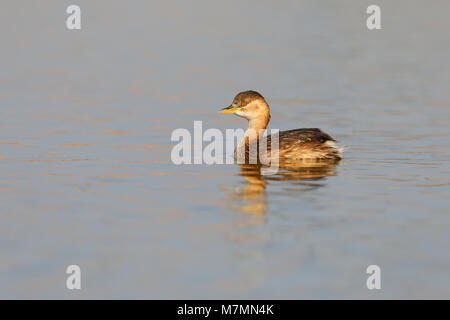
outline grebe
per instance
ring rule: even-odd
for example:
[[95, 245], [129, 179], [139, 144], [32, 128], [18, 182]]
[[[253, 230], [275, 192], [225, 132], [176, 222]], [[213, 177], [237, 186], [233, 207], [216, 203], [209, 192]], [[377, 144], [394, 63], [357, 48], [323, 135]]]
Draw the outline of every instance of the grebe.
[[[335, 140], [330, 136], [319, 129], [315, 128], [304, 128], [279, 132], [279, 162], [305, 160], [338, 162], [342, 157], [342, 148], [338, 147]], [[250, 135], [249, 132], [254, 132], [258, 135], [260, 131], [266, 128], [270, 120], [270, 108], [262, 95], [255, 91], [245, 91], [237, 94], [229, 107], [222, 109], [220, 113], [225, 114], [235, 114], [248, 120], [248, 127], [240, 144], [245, 143], [245, 147], [247, 158], [249, 142], [255, 135]], [[267, 138], [267, 156], [270, 157], [271, 138], [269, 134]]]

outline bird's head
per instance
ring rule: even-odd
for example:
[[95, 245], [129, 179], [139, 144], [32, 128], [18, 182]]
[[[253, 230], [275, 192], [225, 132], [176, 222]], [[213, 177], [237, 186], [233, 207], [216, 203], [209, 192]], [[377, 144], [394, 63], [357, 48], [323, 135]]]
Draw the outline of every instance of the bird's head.
[[225, 114], [229, 114], [233, 113], [250, 121], [255, 119], [266, 118], [270, 118], [270, 111], [269, 107], [267, 103], [262, 95], [255, 91], [245, 91], [241, 92], [234, 97], [232, 104], [228, 107], [222, 109], [219, 113]]

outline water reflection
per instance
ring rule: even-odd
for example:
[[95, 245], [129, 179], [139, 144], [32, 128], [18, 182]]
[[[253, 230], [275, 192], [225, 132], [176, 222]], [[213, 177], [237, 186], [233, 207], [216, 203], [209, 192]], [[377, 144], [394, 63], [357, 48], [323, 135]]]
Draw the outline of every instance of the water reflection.
[[310, 163], [296, 163], [284, 164], [277, 174], [268, 176], [261, 173], [262, 165], [257, 165], [245, 164], [240, 166], [238, 175], [244, 178], [243, 183], [245, 187], [223, 187], [228, 195], [228, 203], [233, 203], [228, 207], [236, 211], [257, 215], [265, 215], [267, 206], [267, 189], [271, 182], [280, 181], [285, 181], [288, 185], [297, 187], [289, 190], [286, 189], [286, 193], [293, 193], [294, 196], [301, 192], [305, 192], [312, 191], [324, 186], [324, 183], [316, 183], [316, 181], [321, 180], [325, 177], [336, 175], [336, 167], [337, 163], [321, 162], [312, 162]]

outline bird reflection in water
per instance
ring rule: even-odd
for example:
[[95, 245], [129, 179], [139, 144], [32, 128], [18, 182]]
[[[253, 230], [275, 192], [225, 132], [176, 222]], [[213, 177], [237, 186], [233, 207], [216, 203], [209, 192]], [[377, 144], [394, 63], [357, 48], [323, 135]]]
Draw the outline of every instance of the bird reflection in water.
[[327, 177], [336, 175], [336, 163], [326, 162], [314, 162], [308, 163], [300, 162], [298, 163], [288, 163], [280, 164], [280, 171], [274, 175], [264, 175], [261, 173], [262, 165], [254, 164], [246, 164], [240, 165], [239, 171], [239, 175], [244, 178], [243, 187], [237, 187], [223, 186], [222, 189], [227, 192], [227, 203], [231, 203], [228, 207], [236, 211], [257, 215], [265, 215], [267, 206], [267, 193], [271, 183], [278, 181], [285, 181], [288, 186], [295, 187], [288, 192], [294, 193], [294, 196], [302, 192], [313, 191], [325, 185], [317, 182]]

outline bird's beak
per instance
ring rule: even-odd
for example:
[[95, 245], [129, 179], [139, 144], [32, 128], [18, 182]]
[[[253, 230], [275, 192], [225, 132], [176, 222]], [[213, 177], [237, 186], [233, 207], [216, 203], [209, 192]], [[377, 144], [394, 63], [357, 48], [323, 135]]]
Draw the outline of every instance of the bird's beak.
[[242, 108], [233, 105], [229, 105], [231, 106], [224, 108], [219, 112], [222, 114], [231, 114], [236, 112], [240, 110]]

